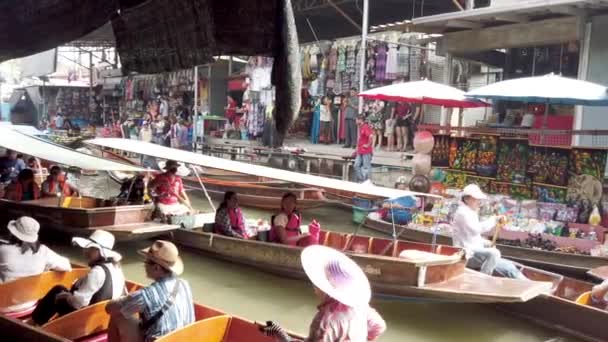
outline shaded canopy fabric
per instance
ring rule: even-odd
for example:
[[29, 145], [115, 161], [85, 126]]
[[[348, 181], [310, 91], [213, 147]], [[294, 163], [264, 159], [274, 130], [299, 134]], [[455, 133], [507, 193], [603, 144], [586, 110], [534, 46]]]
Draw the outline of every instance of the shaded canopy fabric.
[[476, 98], [515, 101], [533, 103], [542, 103], [572, 105], [601, 106], [608, 106], [608, 88], [602, 85], [586, 81], [580, 80], [550, 74], [543, 76], [526, 77], [499, 82], [475, 89], [465, 94], [467, 97]]
[[459, 89], [449, 86], [426, 80], [417, 81], [395, 84], [372, 89], [360, 93], [359, 96], [366, 99], [371, 99], [387, 101], [404, 102], [416, 103], [461, 108], [483, 107], [489, 105], [481, 101], [465, 97], [465, 92]]
[[0, 146], [9, 149], [45, 160], [72, 167], [76, 167], [80, 169], [106, 171], [119, 171], [132, 172], [143, 171], [144, 169], [130, 165], [119, 163], [94, 156], [74, 151], [74, 150], [37, 138], [13, 129], [10, 125], [0, 125]]
[[294, 172], [275, 168], [245, 163], [179, 150], [141, 141], [115, 138], [99, 138], [85, 141], [84, 143], [105, 147], [166, 159], [171, 159], [180, 162], [256, 176], [266, 177], [289, 182], [317, 187], [328, 188], [387, 198], [393, 198], [414, 195], [434, 197], [438, 196], [376, 186], [350, 182]]

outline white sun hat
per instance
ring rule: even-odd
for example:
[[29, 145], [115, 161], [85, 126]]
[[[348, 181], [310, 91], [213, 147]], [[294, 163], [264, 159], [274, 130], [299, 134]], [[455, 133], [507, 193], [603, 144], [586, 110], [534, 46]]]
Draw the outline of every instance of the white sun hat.
[[38, 236], [40, 225], [36, 220], [30, 217], [26, 216], [22, 216], [16, 220], [12, 220], [8, 223], [7, 228], [12, 235], [16, 237], [20, 240], [29, 243], [33, 243], [38, 240]]
[[351, 259], [342, 253], [332, 248], [319, 245], [313, 245], [304, 249], [301, 255], [301, 259], [302, 265], [306, 274], [312, 283], [319, 289], [332, 298], [345, 305], [352, 307], [360, 307], [369, 305], [371, 297], [371, 289], [368, 278], [360, 267]]
[[463, 189], [462, 196], [470, 196], [474, 198], [479, 200], [483, 200], [487, 199], [487, 195], [483, 193], [483, 192], [479, 187], [477, 184], [469, 184]]
[[106, 231], [100, 230], [95, 230], [88, 238], [76, 237], [72, 238], [72, 243], [82, 248], [96, 248], [101, 252], [102, 257], [116, 261], [120, 261], [123, 257], [121, 255], [113, 250], [115, 239], [114, 235]]

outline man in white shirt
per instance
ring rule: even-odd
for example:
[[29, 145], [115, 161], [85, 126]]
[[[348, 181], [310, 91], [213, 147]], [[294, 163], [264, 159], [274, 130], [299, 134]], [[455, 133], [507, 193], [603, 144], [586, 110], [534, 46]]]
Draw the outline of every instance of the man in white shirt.
[[491, 231], [496, 225], [496, 218], [492, 217], [484, 221], [480, 221], [478, 211], [482, 201], [488, 198], [476, 184], [469, 184], [463, 189], [462, 198], [462, 202], [454, 215], [452, 236], [454, 245], [465, 249], [468, 262], [466, 266], [475, 269], [479, 269], [483, 273], [491, 275], [495, 272], [505, 277], [511, 278], [526, 279], [513, 263], [508, 260], [502, 259], [500, 251], [493, 246], [491, 242], [483, 237], [482, 234]]
[[114, 243], [114, 237], [111, 233], [97, 229], [89, 238], [73, 238], [72, 243], [84, 249], [84, 254], [91, 269], [86, 276], [77, 280], [70, 290], [60, 285], [54, 287], [40, 300], [32, 315], [32, 321], [38, 325], [42, 325], [49, 321], [55, 314], [63, 315], [102, 301], [118, 298], [125, 294], [125, 277], [118, 263], [122, 258], [120, 254], [112, 250]]

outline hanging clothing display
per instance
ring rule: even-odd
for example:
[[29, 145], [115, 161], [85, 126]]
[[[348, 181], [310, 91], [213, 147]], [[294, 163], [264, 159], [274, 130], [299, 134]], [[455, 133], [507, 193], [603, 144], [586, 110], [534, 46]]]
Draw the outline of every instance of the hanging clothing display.
[[338, 52], [336, 47], [334, 46], [332, 46], [329, 53], [328, 60], [329, 58], [328, 65], [328, 71], [331, 72], [335, 72], [337, 68]]
[[359, 88], [359, 83], [360, 79], [361, 71], [360, 65], [363, 57], [364, 52], [365, 54], [366, 49], [359, 49], [361, 48], [357, 49], [355, 65], [355, 72], [353, 76], [352, 88], [353, 87], [357, 88], [358, 91], [362, 91]]
[[400, 46], [399, 48], [397, 60], [397, 76], [400, 77], [407, 77], [409, 74], [409, 52], [410, 48], [405, 46]]
[[337, 69], [336, 67], [337, 72], [341, 73], [346, 71], [346, 48], [344, 47], [340, 47], [338, 48], [338, 52]]
[[311, 129], [310, 134], [310, 139], [311, 143], [316, 144], [319, 142], [320, 128], [320, 103], [315, 106], [315, 108], [312, 117]]
[[373, 47], [368, 47], [367, 52], [366, 74], [365, 77], [367, 82], [366, 84], [369, 89], [371, 84], [375, 79], [375, 72], [376, 68], [375, 66], [376, 58], [375, 51]]
[[398, 57], [397, 54], [398, 54], [397, 50], [396, 45], [392, 44], [388, 44], [388, 48], [386, 66], [386, 74], [385, 76], [386, 80], [394, 80], [397, 78], [398, 66], [398, 60], [397, 62]]
[[311, 77], [314, 77], [319, 74], [319, 58], [318, 60], [319, 48], [316, 46], [312, 46], [309, 51], [310, 59], [310, 67]]
[[376, 46], [375, 61], [375, 79], [379, 82], [383, 82], [386, 78], [386, 71], [387, 53], [386, 44], [379, 44]]
[[346, 68], [345, 72], [348, 74], [354, 74], [355, 72], [356, 56], [356, 50], [354, 46], [348, 46], [346, 50]]

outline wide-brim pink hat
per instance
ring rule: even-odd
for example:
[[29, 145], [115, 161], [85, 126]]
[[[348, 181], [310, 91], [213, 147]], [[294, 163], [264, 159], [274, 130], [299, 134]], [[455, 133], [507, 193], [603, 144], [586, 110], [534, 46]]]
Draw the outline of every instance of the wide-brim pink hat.
[[319, 289], [329, 296], [343, 304], [352, 307], [368, 306], [371, 298], [371, 288], [367, 277], [361, 268], [351, 259], [344, 254], [334, 249], [319, 245], [313, 245], [304, 249], [301, 255], [301, 259], [302, 265], [306, 274], [312, 283]]

